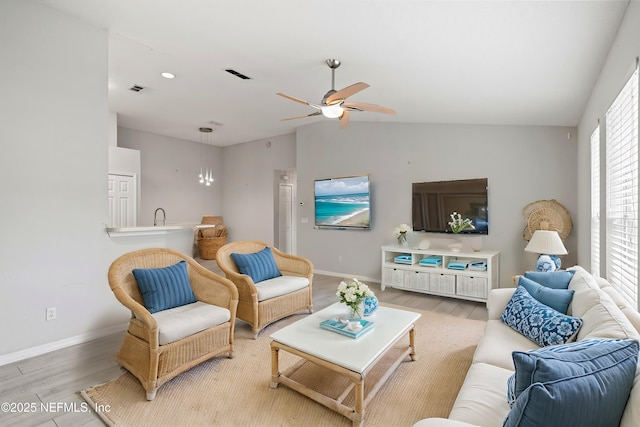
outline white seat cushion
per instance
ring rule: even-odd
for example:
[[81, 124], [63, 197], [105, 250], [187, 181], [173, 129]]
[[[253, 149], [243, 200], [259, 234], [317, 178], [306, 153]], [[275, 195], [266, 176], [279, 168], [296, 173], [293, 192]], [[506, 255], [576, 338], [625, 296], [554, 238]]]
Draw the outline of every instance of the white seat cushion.
[[197, 302], [154, 313], [152, 315], [158, 323], [159, 335], [159, 344], [164, 345], [178, 340], [204, 330], [221, 324], [230, 320], [230, 312], [228, 309], [198, 301]]
[[513, 371], [482, 363], [473, 363], [467, 374], [463, 385], [457, 397], [449, 417], [451, 419], [479, 426], [501, 426], [510, 408], [507, 402], [507, 379], [512, 375]]
[[255, 283], [258, 293], [258, 301], [262, 301], [283, 295], [308, 287], [309, 281], [307, 277], [291, 276], [283, 276], [285, 275]]
[[625, 316], [608, 294], [603, 291], [598, 291], [599, 303], [595, 305], [582, 315], [583, 324], [577, 335], [578, 341], [588, 338], [619, 338], [623, 339], [627, 338], [639, 340], [640, 336], [628, 319]]
[[505, 324], [500, 320], [488, 320], [484, 331], [473, 357], [473, 363], [485, 363], [506, 369], [515, 370], [512, 357], [512, 351], [526, 351], [540, 349], [539, 345], [520, 333]]
[[567, 314], [580, 318], [590, 309], [600, 302], [600, 288], [592, 275], [580, 267], [577, 266], [572, 268], [575, 272], [573, 277], [570, 282], [568, 288], [570, 290], [574, 290], [574, 294]]

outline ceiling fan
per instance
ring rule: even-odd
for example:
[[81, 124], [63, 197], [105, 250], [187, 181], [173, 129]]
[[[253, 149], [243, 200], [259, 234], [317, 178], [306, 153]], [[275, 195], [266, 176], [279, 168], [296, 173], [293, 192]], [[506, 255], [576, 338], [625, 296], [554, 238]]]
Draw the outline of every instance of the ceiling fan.
[[328, 118], [339, 118], [340, 122], [340, 128], [345, 129], [348, 125], [350, 116], [350, 111], [366, 111], [377, 112], [387, 114], [396, 114], [395, 110], [374, 104], [355, 102], [347, 102], [347, 98], [369, 87], [367, 83], [359, 82], [337, 91], [335, 89], [335, 71], [342, 63], [336, 59], [326, 59], [326, 63], [332, 71], [332, 76], [331, 89], [324, 96], [319, 104], [313, 104], [298, 98], [281, 93], [276, 94], [296, 102], [310, 106], [318, 110], [310, 114], [294, 117], [282, 119], [282, 121], [291, 120], [322, 115]]

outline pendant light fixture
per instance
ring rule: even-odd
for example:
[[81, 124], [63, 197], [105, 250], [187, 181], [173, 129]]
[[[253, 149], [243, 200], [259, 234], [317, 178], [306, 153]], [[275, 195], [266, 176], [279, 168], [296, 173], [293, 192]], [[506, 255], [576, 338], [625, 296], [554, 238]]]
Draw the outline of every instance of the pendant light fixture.
[[214, 182], [213, 168], [203, 168], [203, 144], [212, 144], [212, 128], [206, 127], [201, 127], [199, 128], [201, 139], [201, 144], [200, 149], [201, 153], [201, 167], [199, 177], [199, 182], [204, 185], [209, 186]]

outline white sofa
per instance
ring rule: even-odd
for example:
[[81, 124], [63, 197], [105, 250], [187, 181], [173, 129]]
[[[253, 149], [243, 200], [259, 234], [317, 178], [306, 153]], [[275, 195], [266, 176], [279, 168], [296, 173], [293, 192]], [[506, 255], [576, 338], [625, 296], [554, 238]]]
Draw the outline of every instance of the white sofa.
[[[478, 426], [493, 427], [502, 426], [504, 421], [510, 410], [507, 400], [507, 380], [515, 370], [511, 352], [539, 349], [538, 345], [502, 322], [500, 318], [515, 289], [494, 289], [489, 296], [487, 325], [474, 355], [473, 361], [448, 419], [438, 418], [430, 418], [419, 421], [412, 427], [463, 427]], [[593, 276], [580, 267], [573, 267], [576, 271], [569, 284], [569, 288], [575, 291], [567, 314], [584, 319], [577, 336], [577, 341], [589, 338], [627, 338], [640, 340], [640, 315], [637, 310], [628, 306], [617, 291], [605, 280]], [[624, 427], [640, 427], [640, 363], [620, 425]]]

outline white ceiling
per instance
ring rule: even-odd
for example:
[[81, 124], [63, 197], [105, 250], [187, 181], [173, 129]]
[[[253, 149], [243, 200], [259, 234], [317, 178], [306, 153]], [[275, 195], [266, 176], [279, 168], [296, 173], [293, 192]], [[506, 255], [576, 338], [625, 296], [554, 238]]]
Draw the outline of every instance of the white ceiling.
[[[315, 112], [312, 108], [274, 95], [279, 91], [317, 104], [331, 87], [331, 73], [324, 60], [337, 57], [343, 64], [336, 72], [336, 90], [362, 80], [371, 86], [348, 99], [388, 106], [398, 111], [394, 116], [365, 112], [352, 112], [350, 121], [576, 126], [624, 14], [628, 1], [514, 1], [318, 0], [43, 0], [41, 2], [109, 30], [109, 101], [120, 126], [200, 142], [199, 128], [214, 120], [213, 144], [222, 146], [294, 132], [295, 127], [330, 118], [316, 117], [284, 122], [279, 119]], [[252, 78], [244, 81], [223, 71], [229, 67]], [[172, 81], [159, 76], [164, 70], [177, 74]], [[128, 89], [135, 84], [146, 88], [137, 94]]]

